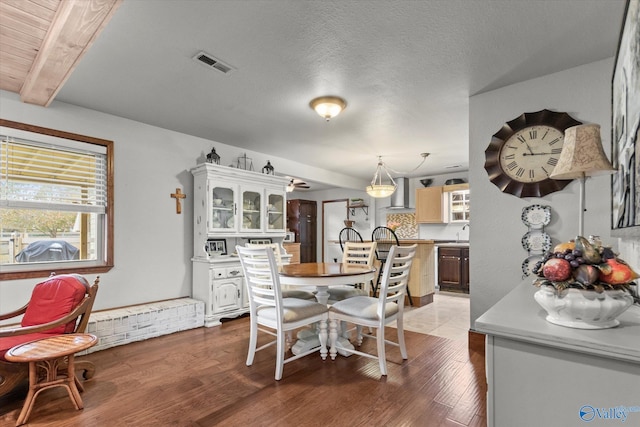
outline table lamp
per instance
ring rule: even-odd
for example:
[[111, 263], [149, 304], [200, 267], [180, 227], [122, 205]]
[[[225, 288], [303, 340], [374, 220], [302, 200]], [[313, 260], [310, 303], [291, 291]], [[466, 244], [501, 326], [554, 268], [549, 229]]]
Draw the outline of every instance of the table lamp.
[[561, 180], [566, 179], [580, 179], [579, 212], [579, 236], [584, 236], [585, 186], [586, 177], [595, 175], [610, 174], [615, 171], [605, 154], [602, 146], [600, 134], [600, 126], [596, 124], [586, 124], [571, 127], [565, 130], [564, 143], [558, 162], [549, 178]]

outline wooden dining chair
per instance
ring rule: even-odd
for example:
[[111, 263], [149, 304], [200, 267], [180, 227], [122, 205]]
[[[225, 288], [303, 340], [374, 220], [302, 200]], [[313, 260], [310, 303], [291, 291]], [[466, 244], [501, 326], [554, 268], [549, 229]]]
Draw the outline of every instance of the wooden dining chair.
[[[282, 294], [283, 298], [298, 298], [316, 301], [315, 294], [311, 290], [299, 289], [291, 289], [283, 285], [282, 290]], [[260, 248], [269, 247], [273, 249], [276, 261], [279, 267], [283, 264], [282, 254], [280, 244], [276, 243], [246, 243], [244, 247], [251, 248]]]
[[[327, 328], [328, 310], [327, 306], [313, 301], [295, 298], [283, 298], [282, 295], [277, 262], [272, 248], [267, 247], [257, 248], [248, 248], [240, 246], [236, 247], [244, 273], [249, 300], [250, 314], [250, 333], [249, 346], [246, 365], [251, 367], [256, 352], [276, 344], [276, 362], [275, 379], [279, 381], [282, 377], [284, 364], [291, 362], [319, 350], [322, 358], [327, 359]], [[285, 333], [319, 321], [319, 334], [320, 346], [290, 357], [285, 358]], [[277, 338], [257, 348], [258, 330]], [[259, 328], [263, 326], [270, 329]]]
[[[376, 257], [380, 264], [378, 271], [377, 279], [373, 291], [373, 295], [376, 295], [387, 258], [391, 247], [395, 245], [399, 245], [399, 239], [393, 230], [385, 226], [378, 226], [373, 231], [371, 240], [377, 242]], [[410, 305], [413, 305], [409, 288], [407, 286], [407, 294]]]
[[[368, 242], [358, 243], [349, 241], [344, 244], [342, 263], [351, 264], [358, 264], [372, 267], [374, 261], [377, 242]], [[328, 289], [329, 297], [329, 304], [348, 298], [355, 296], [369, 295], [371, 290], [368, 283], [357, 284], [332, 287]]]
[[[409, 246], [391, 246], [385, 265], [378, 297], [358, 296], [340, 301], [331, 306], [329, 310], [329, 322], [330, 354], [332, 359], [336, 358], [337, 350], [336, 343], [339, 336], [339, 322], [346, 321], [358, 325], [358, 332], [355, 345], [360, 346], [364, 337], [376, 338], [377, 344], [377, 356], [354, 349], [342, 348], [343, 351], [371, 358], [378, 359], [381, 374], [387, 376], [385, 344], [399, 346], [402, 358], [408, 359], [404, 337], [403, 318], [404, 299], [408, 281], [411, 264], [416, 252], [417, 244]], [[385, 326], [395, 321], [397, 325], [398, 343], [385, 339]], [[362, 326], [376, 328], [376, 335], [362, 334]]]

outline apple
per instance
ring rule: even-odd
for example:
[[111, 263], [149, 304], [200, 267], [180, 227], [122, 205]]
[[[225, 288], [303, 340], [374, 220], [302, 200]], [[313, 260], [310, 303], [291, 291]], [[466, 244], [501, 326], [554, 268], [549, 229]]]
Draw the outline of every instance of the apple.
[[551, 281], [558, 282], [567, 280], [571, 276], [572, 272], [571, 266], [568, 260], [558, 258], [552, 258], [545, 262], [543, 269], [543, 274], [545, 278]]

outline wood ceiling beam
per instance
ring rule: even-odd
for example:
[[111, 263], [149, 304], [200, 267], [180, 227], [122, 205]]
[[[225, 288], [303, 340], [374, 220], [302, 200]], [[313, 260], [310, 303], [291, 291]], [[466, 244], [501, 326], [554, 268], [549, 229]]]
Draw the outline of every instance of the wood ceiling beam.
[[48, 32], [20, 91], [20, 95], [23, 102], [44, 106], [48, 106], [53, 100], [79, 62], [82, 57], [109, 21], [123, 0], [67, 0], [61, 2]]

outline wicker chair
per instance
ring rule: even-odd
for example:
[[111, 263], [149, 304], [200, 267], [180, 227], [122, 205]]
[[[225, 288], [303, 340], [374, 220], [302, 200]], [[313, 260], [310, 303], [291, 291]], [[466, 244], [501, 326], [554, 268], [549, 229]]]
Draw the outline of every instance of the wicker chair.
[[[96, 278], [92, 287], [84, 277], [74, 274], [53, 276], [35, 286], [30, 300], [26, 305], [12, 312], [0, 315], [0, 321], [8, 320], [23, 315], [20, 325], [0, 326], [0, 396], [7, 394], [21, 382], [28, 378], [28, 365], [23, 363], [11, 363], [4, 359], [5, 353], [14, 346], [34, 340], [60, 334], [85, 332], [98, 289], [99, 277]], [[76, 361], [75, 368], [82, 371], [85, 379], [91, 378], [95, 371], [93, 364], [87, 361]]]

